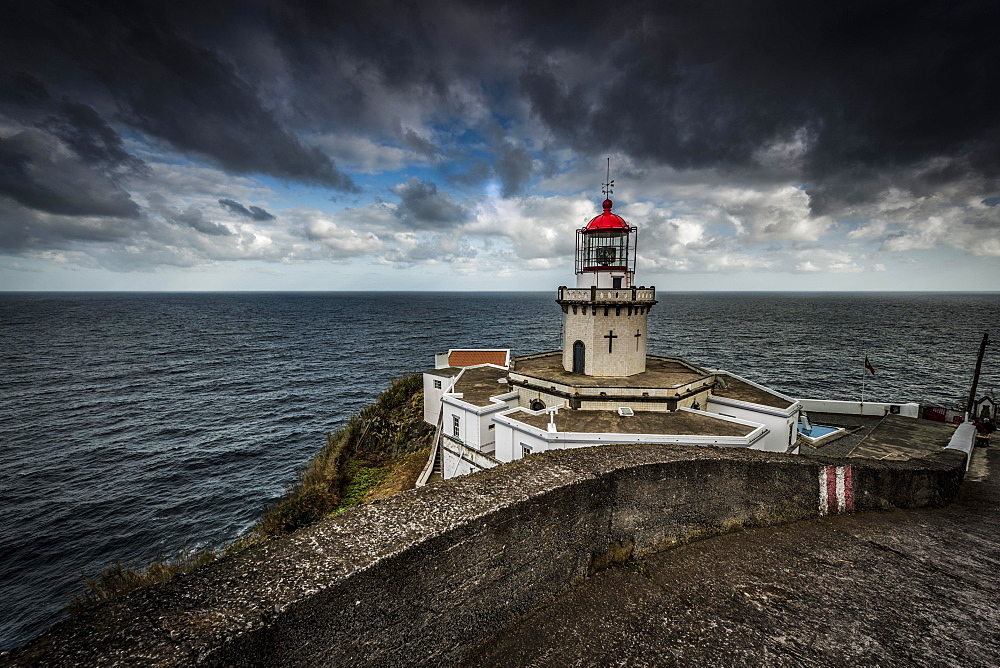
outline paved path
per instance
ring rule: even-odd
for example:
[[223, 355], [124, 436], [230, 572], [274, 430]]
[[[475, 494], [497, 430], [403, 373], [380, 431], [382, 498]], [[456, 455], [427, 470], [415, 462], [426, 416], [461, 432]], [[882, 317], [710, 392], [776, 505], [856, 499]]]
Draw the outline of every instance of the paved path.
[[837, 516], [726, 535], [656, 554], [630, 566], [608, 569], [502, 631], [469, 665], [581, 666], [604, 665], [869, 665], [1000, 666], [1000, 448], [978, 449], [958, 499], [948, 508]]

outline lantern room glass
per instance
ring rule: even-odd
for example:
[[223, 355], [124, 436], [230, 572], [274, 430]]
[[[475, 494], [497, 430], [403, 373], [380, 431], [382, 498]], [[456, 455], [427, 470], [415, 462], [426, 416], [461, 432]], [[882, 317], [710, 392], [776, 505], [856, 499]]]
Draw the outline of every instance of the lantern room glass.
[[629, 230], [606, 230], [595, 232], [583, 233], [582, 266], [583, 271], [618, 270], [628, 269], [629, 259]]

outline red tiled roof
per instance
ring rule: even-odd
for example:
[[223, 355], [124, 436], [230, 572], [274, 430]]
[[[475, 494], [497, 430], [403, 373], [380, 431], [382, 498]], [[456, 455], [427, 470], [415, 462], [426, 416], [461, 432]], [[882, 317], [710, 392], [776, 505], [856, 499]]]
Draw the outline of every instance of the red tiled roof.
[[452, 350], [449, 355], [448, 364], [454, 367], [463, 367], [489, 363], [506, 368], [507, 362], [507, 350]]

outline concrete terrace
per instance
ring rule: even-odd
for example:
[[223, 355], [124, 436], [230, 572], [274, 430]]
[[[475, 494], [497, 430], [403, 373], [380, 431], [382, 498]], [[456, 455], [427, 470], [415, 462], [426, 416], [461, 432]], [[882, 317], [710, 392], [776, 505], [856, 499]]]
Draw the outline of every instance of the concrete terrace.
[[589, 387], [634, 388], [638, 389], [679, 387], [710, 376], [709, 372], [676, 359], [648, 356], [646, 371], [627, 377], [593, 377], [565, 371], [562, 365], [562, 351], [555, 351], [535, 356], [530, 356], [514, 359], [511, 372], [528, 377], [578, 387]]
[[718, 381], [713, 390], [714, 395], [776, 408], [787, 409], [794, 403], [775, 394], [727, 374], [717, 374], [717, 378], [722, 380], [725, 384], [724, 389]]
[[887, 415], [878, 424], [849, 454], [849, 456], [870, 458], [884, 460], [905, 460], [924, 457], [939, 451], [947, 445], [955, 430], [955, 426], [926, 420], [908, 418], [897, 415]]
[[987, 666], [1000, 664], [1000, 607], [995, 603], [1000, 586], [1000, 473], [1000, 448], [975, 449], [969, 472], [956, 500], [949, 507], [833, 516], [724, 535], [665, 551], [598, 574], [498, 632], [464, 666], [512, 666], [620, 665], [641, 666], [712, 665], [848, 665]]
[[424, 373], [435, 375], [448, 378], [458, 375], [463, 369], [463, 367], [442, 367], [444, 368], [427, 369]]
[[[599, 410], [580, 411], [561, 410], [554, 416], [558, 432], [641, 434], [748, 436], [755, 428], [722, 419], [685, 411], [668, 412], [635, 411], [634, 416], [620, 416], [617, 411]], [[534, 415], [520, 410], [509, 416], [527, 424], [545, 430], [549, 422], [548, 414]]]
[[477, 406], [488, 406], [492, 404], [490, 397], [509, 392], [511, 388], [505, 383], [499, 383], [499, 379], [507, 378], [507, 369], [486, 366], [467, 368], [455, 384], [455, 392], [463, 395], [462, 400]]
[[815, 448], [799, 440], [802, 454], [841, 457], [849, 456], [900, 461], [928, 456], [946, 446], [954, 431], [955, 426], [925, 420], [902, 417], [897, 415], [879, 416], [857, 416], [816, 412], [809, 412], [812, 424], [843, 427], [849, 431], [844, 435]]

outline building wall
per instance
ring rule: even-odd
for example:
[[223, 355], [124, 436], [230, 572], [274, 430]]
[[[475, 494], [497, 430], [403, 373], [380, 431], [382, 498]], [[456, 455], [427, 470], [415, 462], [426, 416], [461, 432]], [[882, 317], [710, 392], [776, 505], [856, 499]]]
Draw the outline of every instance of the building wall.
[[495, 424], [493, 418], [496, 415], [507, 410], [518, 407], [519, 403], [519, 395], [515, 392], [511, 392], [497, 397], [505, 400], [503, 404], [498, 404], [482, 411], [478, 416], [480, 435], [479, 441], [481, 450], [488, 453], [493, 451], [493, 445], [495, 441]]
[[495, 461], [476, 450], [457, 443], [445, 437], [442, 442], [443, 450], [443, 477], [446, 479], [478, 472], [491, 468], [497, 465]]
[[[495, 429], [490, 429], [494, 416], [502, 412], [517, 407], [517, 393], [510, 392], [497, 397], [507, 400], [505, 402], [483, 407], [469, 404], [454, 396], [443, 397], [444, 416], [442, 427], [442, 433], [459, 440], [468, 447], [485, 452], [492, 451], [495, 438]], [[459, 425], [459, 436], [454, 435], [454, 425], [457, 416]]]
[[633, 284], [633, 276], [632, 272], [624, 271], [604, 271], [600, 272], [588, 271], [576, 275], [576, 288], [589, 288], [593, 286], [601, 288], [613, 288], [614, 282], [614, 278], [621, 278], [621, 288], [630, 288]]
[[[701, 410], [705, 410], [711, 387], [707, 388], [695, 394], [677, 401], [665, 395], [667, 390], [654, 390], [649, 392], [650, 396], [640, 400], [635, 396], [639, 391], [627, 388], [610, 388], [607, 397], [584, 395], [578, 396], [579, 410], [615, 410], [620, 407], [627, 406], [639, 411], [666, 412], [680, 408], [693, 408], [696, 400]], [[571, 399], [554, 393], [549, 393], [534, 387], [526, 387], [518, 385], [517, 390], [519, 398], [517, 406], [530, 409], [531, 401], [536, 398], [542, 400], [547, 407], [570, 407]], [[615, 391], [632, 393], [632, 396], [616, 396]]]
[[765, 413], [767, 407], [753, 408], [749, 406], [737, 406], [730, 402], [722, 403], [726, 399], [713, 396], [709, 396], [707, 402], [707, 408], [709, 412], [762, 424], [767, 428], [769, 433], [760, 441], [752, 446], [753, 449], [777, 452], [785, 452], [796, 439], [798, 412], [797, 406], [791, 415], [776, 415], [777, 409]]
[[[444, 416], [442, 432], [450, 437], [459, 439], [469, 447], [480, 449], [480, 442], [482, 431], [480, 425], [480, 418], [474, 407], [459, 401], [452, 397], [445, 397], [443, 402], [444, 408]], [[455, 418], [458, 418], [459, 433], [456, 437], [454, 433]]]
[[[563, 366], [566, 371], [573, 371], [573, 353], [574, 343], [579, 340], [585, 344], [585, 374], [591, 376], [603, 376], [620, 377], [634, 375], [645, 370], [647, 335], [647, 317], [648, 307], [638, 308], [624, 304], [607, 306], [582, 305], [568, 306], [564, 319], [564, 329]], [[609, 339], [603, 338], [611, 332], [619, 338], [613, 339], [612, 353], [608, 352]], [[635, 335], [638, 330], [640, 335], [637, 344]]]
[[[424, 372], [423, 377], [424, 403], [424, 420], [432, 425], [436, 425], [438, 420], [441, 406], [441, 400], [444, 393], [449, 390], [450, 386], [454, 379], [431, 374]], [[438, 381], [442, 384], [440, 389], [434, 388], [434, 381]]]
[[610, 397], [605, 400], [599, 398], [595, 399], [586, 399], [581, 401], [580, 410], [616, 410], [620, 407], [627, 406], [636, 410], [656, 412], [669, 412], [671, 409], [672, 402], [668, 400], [664, 399], [660, 401], [642, 402], [632, 402], [624, 398], [618, 399]]
[[563, 407], [569, 406], [566, 398], [553, 394], [548, 393], [534, 388], [528, 388], [517, 386], [518, 400], [516, 406], [524, 408], [530, 408], [532, 401], [536, 399], [541, 400], [547, 408], [556, 406]]

